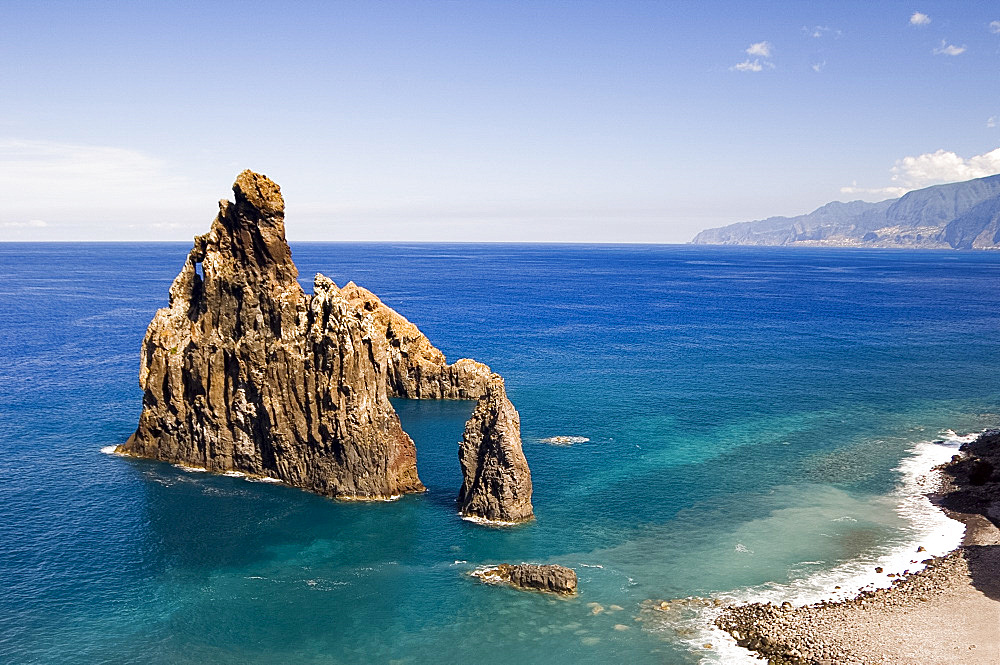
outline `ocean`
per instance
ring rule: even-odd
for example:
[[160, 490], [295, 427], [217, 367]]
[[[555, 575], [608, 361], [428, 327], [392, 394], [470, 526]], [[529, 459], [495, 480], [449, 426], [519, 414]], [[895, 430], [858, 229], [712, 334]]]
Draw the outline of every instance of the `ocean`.
[[[461, 480], [456, 448], [473, 403], [395, 401], [404, 427], [417, 443], [419, 472], [429, 492], [384, 504], [340, 503], [287, 487], [106, 454], [133, 431], [140, 411], [139, 350], [144, 331], [186, 256], [190, 244], [0, 244], [0, 659], [5, 663], [241, 663], [336, 664], [373, 663], [754, 663], [709, 625], [714, 609], [695, 602], [660, 613], [649, 602], [698, 596], [806, 602], [886, 581], [873, 567], [910, 568], [918, 544], [934, 555], [955, 547], [962, 531], [920, 497], [929, 466], [948, 459], [964, 437], [1000, 423], [1000, 253], [972, 252], [756, 248], [692, 246], [291, 243], [306, 291], [315, 272], [367, 287], [419, 327], [451, 360], [473, 356], [502, 374], [521, 417], [524, 451], [533, 472], [535, 523], [499, 530], [460, 520], [454, 502]], [[577, 569], [581, 594], [568, 600], [480, 584], [467, 573], [489, 563], [522, 561], [563, 564]], [[567, 446], [546, 440], [574, 436]]]

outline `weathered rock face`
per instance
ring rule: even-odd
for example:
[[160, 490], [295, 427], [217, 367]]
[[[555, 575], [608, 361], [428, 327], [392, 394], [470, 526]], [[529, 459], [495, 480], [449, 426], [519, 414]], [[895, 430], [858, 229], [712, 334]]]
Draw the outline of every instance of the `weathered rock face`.
[[557, 565], [523, 564], [503, 564], [493, 567], [475, 571], [471, 574], [487, 583], [496, 584], [508, 584], [518, 589], [531, 590], [567, 595], [571, 595], [577, 592], [578, 580], [575, 571], [569, 568]]
[[459, 455], [464, 481], [458, 499], [460, 513], [467, 517], [478, 518], [494, 522], [522, 522], [534, 518], [531, 501], [532, 487], [530, 472], [521, 447], [519, 416], [506, 395], [503, 379], [498, 374], [492, 374], [487, 385], [485, 394], [481, 397], [466, 426], [463, 440], [460, 444]]
[[372, 327], [385, 342], [375, 348], [375, 363], [385, 371], [387, 388], [390, 396], [417, 399], [477, 399], [484, 395], [491, 373], [487, 366], [470, 359], [461, 359], [450, 365], [446, 363], [445, 357], [415, 325], [386, 305], [370, 291], [350, 282], [341, 289], [341, 293], [355, 311], [359, 319], [371, 317]]
[[171, 285], [169, 307], [158, 311], [148, 329], [142, 348], [140, 380], [145, 395], [137, 431], [119, 449], [123, 453], [198, 466], [218, 473], [231, 470], [278, 479], [295, 486], [338, 498], [383, 499], [424, 489], [417, 475], [415, 449], [390, 404], [385, 372], [374, 360], [385, 340], [373, 317], [360, 317], [333, 282], [318, 274], [312, 297], [302, 291], [284, 234], [284, 203], [277, 185], [264, 176], [245, 170], [234, 183], [235, 204], [224, 200], [208, 234], [197, 237], [182, 271]]
[[1000, 430], [987, 430], [976, 439], [961, 446], [962, 455], [958, 456], [942, 468], [952, 481], [947, 493], [937, 499], [939, 504], [948, 509], [962, 513], [977, 513], [984, 516], [996, 525], [1000, 527]]

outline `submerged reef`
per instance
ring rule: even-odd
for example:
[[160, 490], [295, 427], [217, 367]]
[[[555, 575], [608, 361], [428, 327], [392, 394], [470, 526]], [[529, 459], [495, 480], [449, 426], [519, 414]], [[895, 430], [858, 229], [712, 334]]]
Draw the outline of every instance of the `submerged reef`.
[[[182, 270], [169, 289], [169, 306], [158, 311], [148, 327], [141, 349], [140, 384], [145, 394], [136, 432], [116, 450], [121, 453], [225, 472], [273, 478], [296, 487], [339, 499], [384, 500], [425, 490], [417, 474], [415, 444], [403, 430], [389, 398], [444, 399], [483, 399], [504, 405], [504, 417], [484, 422], [474, 414], [470, 421], [492, 445], [479, 445], [471, 458], [465, 442], [459, 449], [464, 474], [490, 468], [492, 475], [466, 476], [462, 492], [470, 485], [489, 512], [517, 522], [532, 518], [530, 472], [521, 450], [517, 415], [504, 392], [502, 380], [483, 364], [466, 358], [450, 364], [416, 327], [369, 292], [351, 282], [341, 289], [321, 273], [315, 276], [313, 295], [304, 293], [285, 238], [284, 202], [278, 185], [265, 176], [247, 170], [233, 184], [234, 202], [223, 200], [209, 233], [197, 237]], [[505, 482], [481, 482], [498, 474]]]

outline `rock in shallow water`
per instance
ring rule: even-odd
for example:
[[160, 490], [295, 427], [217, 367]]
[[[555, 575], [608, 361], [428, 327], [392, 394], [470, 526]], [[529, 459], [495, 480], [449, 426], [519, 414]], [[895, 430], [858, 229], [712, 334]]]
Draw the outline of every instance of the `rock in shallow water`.
[[549, 565], [523, 564], [503, 564], [493, 567], [475, 571], [471, 574], [487, 583], [500, 584], [507, 584], [518, 589], [531, 590], [567, 595], [571, 595], [577, 592], [577, 575], [573, 569], [557, 565]]

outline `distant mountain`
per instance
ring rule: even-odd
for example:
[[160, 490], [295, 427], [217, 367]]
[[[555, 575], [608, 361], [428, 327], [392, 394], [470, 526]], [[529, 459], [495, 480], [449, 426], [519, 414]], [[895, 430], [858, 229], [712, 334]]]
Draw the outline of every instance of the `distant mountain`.
[[1000, 174], [964, 182], [939, 185], [909, 192], [901, 198], [874, 203], [860, 201], [829, 203], [808, 214], [792, 217], [773, 217], [762, 220], [742, 222], [703, 231], [692, 240], [694, 244], [873, 247], [983, 249], [1000, 249]]

